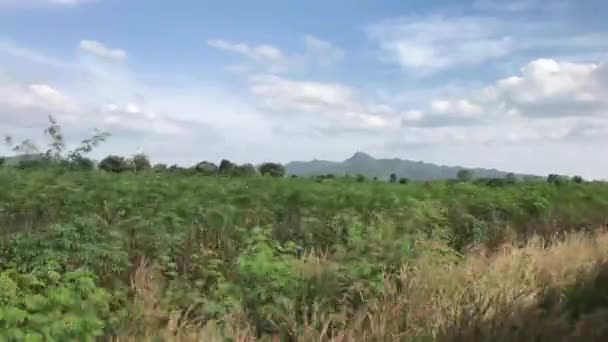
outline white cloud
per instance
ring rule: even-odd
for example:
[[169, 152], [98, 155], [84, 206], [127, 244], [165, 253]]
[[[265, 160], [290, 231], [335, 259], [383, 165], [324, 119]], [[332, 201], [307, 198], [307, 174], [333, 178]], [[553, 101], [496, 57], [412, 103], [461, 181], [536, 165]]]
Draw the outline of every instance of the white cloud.
[[317, 63], [324, 66], [330, 65], [341, 60], [345, 57], [345, 51], [335, 46], [331, 43], [314, 36], [310, 35], [306, 35], [304, 38], [305, 43], [307, 52], [306, 51], [306, 55]]
[[388, 105], [378, 105], [364, 101], [358, 91], [351, 87], [338, 83], [329, 83], [309, 81], [297, 81], [270, 75], [258, 75], [250, 77], [250, 91], [255, 96], [262, 107], [268, 110], [292, 117], [297, 114], [304, 114], [310, 119], [317, 123], [321, 121], [337, 127], [324, 127], [329, 130], [338, 127], [347, 127], [353, 129], [374, 129], [389, 126], [389, 122], [394, 111]]
[[[598, 118], [608, 121], [608, 65], [604, 63], [581, 63], [561, 62], [549, 59], [538, 59], [521, 68], [520, 74], [499, 80], [492, 85], [472, 92], [470, 98], [450, 99], [436, 99], [430, 102], [426, 110], [411, 110], [403, 116], [402, 124], [406, 127], [427, 126], [463, 126], [479, 124], [494, 125], [515, 120], [527, 120], [541, 118], [563, 118], [586, 119]], [[564, 138], [570, 136], [565, 133]]]
[[10, 83], [8, 84], [0, 84], [0, 107], [6, 108], [10, 110], [40, 110], [48, 112], [48, 114], [57, 113], [68, 113], [78, 110], [78, 105], [75, 100], [47, 84], [26, 84]]
[[397, 63], [406, 68], [423, 73], [435, 72], [453, 67], [457, 65], [473, 65], [508, 55], [513, 50], [513, 39], [505, 33], [499, 32], [500, 23], [496, 18], [472, 17], [461, 17], [451, 18], [440, 16], [419, 18], [403, 18], [381, 22], [368, 27], [368, 35], [378, 43], [385, 54], [384, 59]]
[[80, 43], [80, 49], [85, 52], [94, 56], [109, 60], [121, 61], [127, 59], [127, 51], [120, 49], [116, 49], [110, 48], [100, 42], [92, 40], [82, 40]]
[[[207, 44], [211, 47], [241, 55], [257, 65], [263, 67], [266, 71], [274, 73], [282, 73], [312, 65], [329, 66], [343, 59], [346, 53], [343, 50], [329, 42], [311, 35], [305, 35], [304, 38], [305, 51], [300, 53], [287, 53], [276, 46], [268, 44], [249, 44], [240, 42], [236, 43], [227, 41], [222, 39], [216, 39], [208, 40]], [[249, 71], [247, 66], [241, 65], [231, 65], [227, 68], [240, 72], [245, 71]]]
[[207, 44], [212, 47], [223, 50], [239, 54], [273, 71], [283, 71], [287, 66], [288, 62], [287, 58], [280, 49], [274, 46], [266, 44], [254, 45], [250, 45], [243, 43], [234, 43], [219, 39], [207, 40]]
[[433, 15], [427, 16], [404, 17], [386, 20], [368, 26], [366, 30], [368, 35], [380, 48], [382, 61], [396, 64], [415, 74], [426, 75], [460, 67], [471, 67], [527, 53], [534, 56], [541, 51], [562, 54], [566, 51], [574, 57], [578, 54], [587, 55], [605, 51], [608, 47], [604, 34], [591, 31], [574, 30], [565, 23], [543, 19], [532, 21], [525, 21], [521, 19], [503, 16], [478, 15], [462, 16]]

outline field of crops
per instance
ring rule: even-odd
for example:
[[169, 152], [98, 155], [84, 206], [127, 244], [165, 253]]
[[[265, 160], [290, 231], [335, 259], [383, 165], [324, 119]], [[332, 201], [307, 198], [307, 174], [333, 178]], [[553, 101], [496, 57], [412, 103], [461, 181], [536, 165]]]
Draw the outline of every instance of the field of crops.
[[283, 341], [528, 341], [596, 339], [607, 336], [598, 320], [607, 320], [602, 308], [608, 308], [608, 281], [602, 267], [608, 256], [608, 238], [600, 232], [608, 223], [608, 183], [573, 183], [521, 182], [501, 186], [448, 182], [395, 184], [337, 179], [320, 180], [261, 177], [226, 177], [164, 172], [110, 173], [99, 171], [68, 171], [60, 169], [21, 170], [0, 167], [0, 341], [43, 341], [45, 336], [57, 341], [114, 340], [140, 341], [160, 337], [167, 340], [236, 341], [270, 340]]

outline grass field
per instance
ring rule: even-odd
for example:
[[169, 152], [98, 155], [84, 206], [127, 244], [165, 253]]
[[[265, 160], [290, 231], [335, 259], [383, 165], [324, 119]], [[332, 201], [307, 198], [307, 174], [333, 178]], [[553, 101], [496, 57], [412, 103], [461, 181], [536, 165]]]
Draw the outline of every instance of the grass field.
[[162, 172], [120, 173], [66, 171], [56, 167], [30, 171], [0, 168], [0, 315], [0, 340], [84, 340], [140, 341], [144, 340], [227, 341], [601, 341], [607, 339], [608, 299], [608, 236], [603, 232], [608, 222], [608, 183], [573, 183], [520, 182], [498, 186], [471, 183], [441, 182], [394, 184], [337, 179], [315, 180], [260, 177], [226, 177]]

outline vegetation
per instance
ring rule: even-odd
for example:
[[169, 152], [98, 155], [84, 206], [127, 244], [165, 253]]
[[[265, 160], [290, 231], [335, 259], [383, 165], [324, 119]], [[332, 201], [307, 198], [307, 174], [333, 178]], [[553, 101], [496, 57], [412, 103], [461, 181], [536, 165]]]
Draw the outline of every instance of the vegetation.
[[608, 335], [604, 322], [608, 317], [608, 235], [601, 230], [608, 224], [608, 184], [600, 182], [502, 180], [501, 185], [489, 184], [489, 180], [417, 182], [370, 182], [364, 177], [285, 178], [282, 165], [269, 163], [259, 167], [259, 175], [253, 166], [222, 162], [219, 167], [206, 161], [191, 168], [155, 166], [136, 158], [108, 157], [101, 161], [98, 170], [66, 167], [64, 147], [57, 147], [40, 168], [1, 167], [0, 176], [0, 341], [82, 340], [149, 341], [156, 339], [191, 341], [531, 341], [603, 341]]

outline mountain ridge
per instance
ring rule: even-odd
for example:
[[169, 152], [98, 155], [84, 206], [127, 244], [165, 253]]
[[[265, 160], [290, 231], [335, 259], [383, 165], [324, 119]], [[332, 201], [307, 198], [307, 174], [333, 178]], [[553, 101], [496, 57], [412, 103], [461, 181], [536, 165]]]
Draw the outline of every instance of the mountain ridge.
[[[342, 175], [348, 174], [353, 175], [361, 174], [370, 177], [377, 177], [381, 179], [388, 179], [393, 172], [400, 178], [407, 178], [413, 180], [441, 180], [456, 179], [459, 171], [465, 169], [471, 171], [476, 178], [503, 178], [512, 172], [503, 171], [495, 169], [477, 168], [468, 168], [461, 166], [449, 166], [397, 158], [388, 159], [384, 158], [375, 158], [364, 152], [358, 151], [349, 158], [342, 161], [331, 161], [315, 159], [311, 161], [293, 161], [286, 164], [287, 173], [300, 176], [314, 176], [327, 174]], [[512, 173], [521, 178], [534, 175], [518, 174]]]

